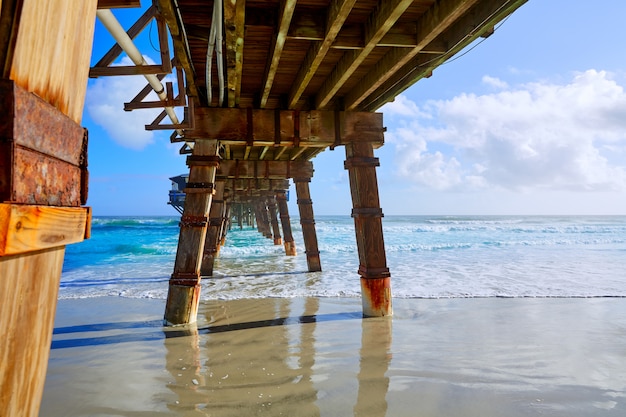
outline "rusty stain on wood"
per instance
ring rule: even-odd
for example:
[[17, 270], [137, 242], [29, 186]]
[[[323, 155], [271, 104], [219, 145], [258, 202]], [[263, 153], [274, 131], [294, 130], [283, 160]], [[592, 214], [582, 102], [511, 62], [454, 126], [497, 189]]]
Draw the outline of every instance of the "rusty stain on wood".
[[363, 315], [367, 317], [376, 317], [392, 315], [391, 279], [387, 277], [388, 278], [372, 279], [361, 278], [362, 299], [363, 309]]

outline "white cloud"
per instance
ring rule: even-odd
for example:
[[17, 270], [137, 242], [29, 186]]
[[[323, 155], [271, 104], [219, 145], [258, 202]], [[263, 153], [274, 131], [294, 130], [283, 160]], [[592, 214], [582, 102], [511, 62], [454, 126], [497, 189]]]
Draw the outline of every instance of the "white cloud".
[[384, 105], [380, 110], [386, 116], [395, 116], [418, 117], [431, 118], [430, 114], [421, 110], [417, 104], [413, 102], [403, 95], [400, 95], [395, 98], [395, 100]]
[[[137, 150], [141, 150], [150, 144], [154, 143], [155, 136], [154, 132], [145, 130], [144, 126], [151, 123], [161, 113], [162, 109], [142, 109], [129, 112], [124, 111], [124, 103], [130, 101], [146, 86], [147, 82], [143, 76], [114, 76], [112, 77], [102, 77], [90, 82], [87, 92], [86, 101], [86, 107], [92, 120], [106, 131], [112, 140], [124, 147]], [[146, 101], [159, 100], [153, 91], [147, 96]], [[130, 59], [126, 57], [121, 60], [121, 65], [132, 65]], [[146, 61], [152, 63], [149, 58], [145, 57]]]
[[605, 72], [591, 70], [576, 75], [565, 85], [538, 82], [511, 88], [495, 79], [483, 78], [489, 83], [504, 89], [497, 93], [485, 95], [463, 94], [446, 101], [431, 101], [420, 107], [404, 97], [397, 101], [402, 104], [401, 109], [411, 109], [409, 116], [427, 114], [434, 121], [427, 125], [427, 117], [413, 117], [400, 123], [400, 127], [389, 131], [388, 135], [396, 145], [399, 174], [422, 186], [441, 190], [491, 188], [526, 191], [535, 189], [589, 191], [626, 190], [626, 95], [622, 86], [618, 84]]
[[497, 78], [486, 75], [481, 79], [483, 83], [497, 89], [504, 89], [508, 88], [508, 84], [504, 81]]

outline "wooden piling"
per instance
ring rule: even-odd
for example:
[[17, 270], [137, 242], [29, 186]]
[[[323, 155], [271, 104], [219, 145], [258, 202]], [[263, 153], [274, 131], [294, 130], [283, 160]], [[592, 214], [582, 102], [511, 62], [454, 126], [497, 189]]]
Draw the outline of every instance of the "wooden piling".
[[215, 259], [218, 255], [219, 251], [221, 229], [222, 225], [222, 214], [224, 203], [223, 199], [225, 183], [224, 180], [215, 180], [215, 192], [212, 199], [209, 214], [209, 220], [205, 239], [200, 274], [202, 276], [212, 276]]
[[1, 1], [0, 27], [0, 417], [34, 417], [39, 415], [48, 361], [59, 287], [66, 245], [82, 241], [89, 236], [91, 217], [90, 208], [80, 206], [86, 203], [88, 186], [86, 131], [80, 126], [87, 84], [97, 2], [30, 0], [28, 1]]
[[289, 213], [288, 208], [287, 199], [285, 190], [277, 190], [276, 193], [276, 199], [283, 232], [285, 253], [288, 256], [296, 256], [296, 248], [292, 232]]
[[308, 268], [309, 272], [321, 271], [321, 264], [319, 254], [317, 237], [316, 233], [314, 215], [309, 187], [310, 178], [294, 178], [295, 187], [296, 187], [297, 200], [300, 216], [300, 221], [302, 229]]
[[208, 220], [207, 216], [209, 212], [213, 196], [216, 170], [219, 165], [218, 144], [217, 140], [209, 140], [204, 139], [195, 141], [193, 152], [187, 159], [187, 164], [190, 168], [188, 184], [184, 191], [186, 195], [184, 211], [181, 219], [179, 239], [173, 274], [170, 279], [164, 319], [166, 325], [175, 325], [195, 322], [197, 318], [197, 312], [200, 290], [200, 270]]
[[281, 235], [277, 216], [276, 201], [274, 195], [267, 195], [267, 204], [269, 217], [272, 228], [273, 233], [274, 245], [282, 245], [282, 239]]
[[352, 214], [355, 224], [355, 231], [360, 264], [358, 272], [361, 277], [363, 312], [364, 316], [386, 316], [392, 314], [392, 305], [390, 279], [390, 273], [386, 263], [382, 224], [383, 213], [380, 207], [376, 172], [375, 168], [380, 165], [378, 159], [374, 157], [372, 143], [354, 141], [346, 144], [346, 160], [344, 166], [348, 170], [353, 207]]

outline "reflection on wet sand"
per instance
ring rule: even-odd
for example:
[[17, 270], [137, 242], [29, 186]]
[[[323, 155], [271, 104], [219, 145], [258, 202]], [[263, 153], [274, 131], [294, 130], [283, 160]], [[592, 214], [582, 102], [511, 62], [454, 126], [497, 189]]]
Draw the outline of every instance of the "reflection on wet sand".
[[354, 410], [354, 416], [361, 416], [384, 417], [387, 412], [387, 402], [386, 397], [389, 387], [389, 379], [386, 375], [392, 356], [391, 352], [392, 332], [392, 321], [390, 317], [364, 319], [362, 323], [362, 330], [360, 356], [360, 370], [358, 376], [359, 386], [357, 400]]
[[[177, 400], [168, 408], [182, 415], [201, 415], [238, 416], [249, 413], [255, 414], [263, 412], [272, 415], [284, 415], [319, 416], [320, 412], [316, 405], [317, 393], [312, 383], [312, 367], [315, 362], [314, 335], [316, 323], [312, 318], [317, 310], [317, 302], [313, 300], [306, 301], [306, 315], [291, 317], [291, 299], [277, 299], [269, 311], [254, 308], [251, 312], [241, 311], [240, 305], [232, 309], [233, 302], [210, 306], [205, 313], [209, 326], [198, 329], [190, 327], [188, 336], [165, 338], [167, 368], [176, 382], [167, 385], [177, 396]], [[271, 319], [241, 322], [238, 316], [262, 318], [263, 314]], [[185, 354], [181, 356], [181, 343], [188, 345]], [[232, 316], [232, 310], [237, 311], [237, 317]]]
[[[359, 313], [328, 314], [318, 315], [319, 298], [266, 300], [255, 303], [232, 301], [207, 305], [204, 314], [207, 326], [165, 329], [165, 340], [167, 368], [173, 379], [166, 385], [176, 396], [176, 401], [167, 405], [170, 410], [184, 416], [201, 415], [236, 416], [255, 414], [297, 416], [343, 415], [351, 409], [358, 416], [385, 417], [387, 409], [386, 396], [390, 380], [385, 376], [391, 359], [391, 320], [387, 318], [362, 320], [362, 340], [342, 337], [341, 331], [342, 321], [351, 320], [350, 327], [354, 327], [361, 318]], [[317, 332], [326, 340], [329, 332], [337, 336], [338, 340], [316, 344]], [[353, 365], [338, 368], [334, 365], [339, 357], [348, 357]], [[358, 386], [357, 398], [342, 395], [344, 389]], [[353, 375], [346, 385], [345, 375]], [[342, 387], [334, 386], [338, 381], [342, 381]]]

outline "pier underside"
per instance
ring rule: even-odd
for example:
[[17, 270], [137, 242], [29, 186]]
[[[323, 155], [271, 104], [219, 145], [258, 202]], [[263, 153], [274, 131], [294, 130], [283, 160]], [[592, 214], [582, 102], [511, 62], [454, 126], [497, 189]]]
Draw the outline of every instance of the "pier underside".
[[[352, 201], [365, 316], [391, 315], [391, 275], [386, 263], [376, 171], [379, 162], [373, 151], [384, 144], [382, 114], [373, 112], [417, 81], [432, 74], [433, 70], [480, 36], [490, 36], [496, 24], [523, 4], [524, 0], [393, 0], [336, 0], [238, 1], [155, 0], [133, 27], [125, 32], [109, 10], [98, 10], [98, 18], [118, 42], [90, 71], [91, 77], [144, 74], [148, 82], [145, 89], [124, 106], [126, 110], [160, 107], [165, 109], [146, 129], [173, 131], [170, 141], [181, 143], [180, 153], [188, 155], [189, 177], [184, 189], [185, 203], [171, 202], [182, 213], [179, 243], [164, 320], [170, 324], [183, 324], [195, 321], [201, 278], [213, 275], [214, 262], [226, 234], [234, 205], [253, 214], [260, 232], [278, 244], [283, 244], [276, 208], [284, 207], [280, 214], [287, 256], [296, 252], [282, 197], [294, 181], [309, 273], [322, 270], [309, 185], [313, 177], [312, 159], [325, 149], [345, 146]], [[161, 64], [147, 65], [131, 40], [155, 19], [160, 35]], [[110, 66], [123, 50], [135, 63], [131, 66]], [[162, 77], [176, 67], [178, 93], [172, 83], [161, 84]], [[161, 101], [145, 101], [148, 91], [155, 90]], [[179, 120], [172, 108], [184, 107], [184, 119]], [[173, 57], [164, 33], [172, 35]], [[114, 2], [101, 0], [101, 9]]]
[[[0, 335], [0, 416], [38, 416], [65, 247], [89, 237], [91, 211], [88, 207], [87, 132], [81, 126], [88, 77], [143, 75], [148, 85], [122, 106], [129, 111], [156, 107], [164, 110], [146, 129], [173, 131], [170, 140], [181, 145], [180, 153], [186, 155], [190, 173], [184, 189], [179, 245], [169, 287], [165, 318], [168, 324], [188, 324], [196, 319], [201, 277], [210, 275], [232, 218], [241, 224], [254, 222], [274, 245], [284, 244], [286, 257], [296, 254], [285, 197], [292, 181], [295, 185], [308, 269], [313, 272], [322, 270], [309, 183], [314, 180], [312, 159], [327, 148], [345, 147], [358, 252], [364, 316], [391, 315], [391, 274], [386, 263], [376, 171], [379, 162], [373, 151], [384, 144], [383, 118], [376, 110], [444, 63], [477, 38], [492, 35], [496, 24], [520, 7], [526, 0], [162, 0], [144, 1], [145, 12], [128, 30], [120, 25], [111, 9], [141, 7], [139, 0], [1, 0], [0, 13]], [[156, 64], [148, 64], [132, 40], [155, 22], [159, 54]], [[90, 69], [95, 17], [116, 39], [110, 50]], [[119, 65], [118, 59], [123, 52], [134, 64]], [[161, 82], [171, 73], [177, 82]], [[145, 99], [154, 90], [159, 100]]]

